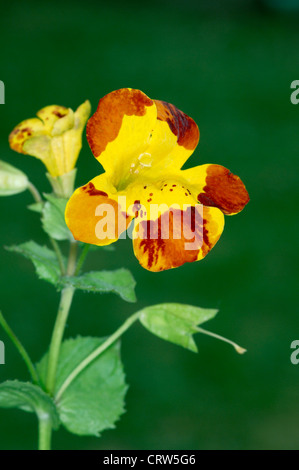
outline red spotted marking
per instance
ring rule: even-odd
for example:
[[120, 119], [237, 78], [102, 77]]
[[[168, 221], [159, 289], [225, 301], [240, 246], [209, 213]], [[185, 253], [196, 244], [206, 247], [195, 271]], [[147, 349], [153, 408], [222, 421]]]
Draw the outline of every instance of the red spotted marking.
[[[185, 263], [196, 261], [203, 242], [202, 234], [204, 233], [202, 225], [203, 223], [202, 217], [198, 214], [199, 217], [195, 217], [195, 207], [191, 206], [186, 210], [190, 213], [183, 215], [183, 211], [176, 209], [171, 210], [163, 214], [157, 220], [149, 220], [140, 222], [138, 232], [142, 232], [142, 237], [134, 240], [135, 253], [142, 266], [151, 271], [160, 271], [180, 266]], [[190, 220], [190, 226], [187, 232], [193, 234], [188, 238], [185, 237], [183, 223]], [[195, 242], [196, 248], [191, 250], [185, 249], [185, 244]], [[175, 237], [175, 234], [179, 234], [180, 238]], [[168, 223], [169, 225], [169, 233], [168, 230]]]
[[99, 196], [108, 197], [108, 195], [106, 192], [96, 189], [93, 183], [91, 182], [88, 183], [88, 184], [82, 187], [82, 190], [89, 194], [91, 196]]
[[177, 137], [177, 141], [179, 145], [184, 147], [189, 150], [194, 150], [198, 144], [199, 138], [199, 129], [194, 120], [181, 111], [173, 105], [164, 101], [154, 100], [157, 107], [158, 114], [157, 119], [163, 121], [167, 122], [172, 133]]

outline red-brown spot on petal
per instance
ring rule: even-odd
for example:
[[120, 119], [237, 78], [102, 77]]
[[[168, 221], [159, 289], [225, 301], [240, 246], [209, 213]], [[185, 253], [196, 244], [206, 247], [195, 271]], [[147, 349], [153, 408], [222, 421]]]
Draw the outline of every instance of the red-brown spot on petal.
[[140, 91], [138, 90], [121, 89], [112, 92], [100, 99], [97, 110], [87, 123], [86, 133], [89, 144], [94, 155], [97, 157], [105, 150], [108, 143], [116, 139], [121, 127], [123, 118], [125, 115], [130, 116], [144, 116], [146, 112], [146, 108], [152, 105], [153, 101]]
[[249, 201], [249, 196], [245, 187], [240, 178], [232, 173], [226, 168], [225, 168], [220, 165], [209, 165], [207, 168], [206, 184], [203, 189], [204, 193], [198, 194], [197, 198], [200, 203], [207, 206], [218, 207], [224, 214], [233, 214], [241, 211]]
[[133, 211], [138, 212], [141, 208], [140, 200], [136, 200], [134, 203], [133, 207]]
[[83, 190], [89, 194], [91, 196], [99, 196], [108, 197], [108, 195], [106, 192], [96, 189], [93, 183], [91, 182], [88, 183], [88, 184], [82, 187], [82, 191]]
[[189, 150], [193, 150], [197, 146], [199, 139], [199, 130], [194, 120], [181, 111], [173, 105], [169, 103], [163, 101], [155, 100], [155, 105], [156, 103], [158, 114], [156, 119], [167, 122], [172, 133], [177, 137], [177, 141], [179, 145], [183, 146]]
[[59, 118], [61, 118], [65, 116], [67, 114], [62, 114], [62, 113], [56, 110], [55, 110], [51, 113], [57, 116]]
[[[89, 184], [75, 191], [67, 205], [65, 215], [67, 224], [75, 239], [87, 243], [98, 245], [106, 245], [117, 239], [122, 232], [126, 230], [132, 219], [121, 208], [117, 201], [101, 194], [92, 194], [97, 197], [91, 198], [87, 188], [93, 189]], [[98, 223], [102, 221], [107, 223], [101, 226], [101, 232], [98, 231]]]
[[16, 151], [20, 153], [25, 153], [23, 150], [23, 145], [26, 140], [34, 134], [34, 132], [32, 128], [27, 126], [22, 128], [18, 127], [16, 128], [10, 133], [9, 138], [9, 143], [11, 148]]

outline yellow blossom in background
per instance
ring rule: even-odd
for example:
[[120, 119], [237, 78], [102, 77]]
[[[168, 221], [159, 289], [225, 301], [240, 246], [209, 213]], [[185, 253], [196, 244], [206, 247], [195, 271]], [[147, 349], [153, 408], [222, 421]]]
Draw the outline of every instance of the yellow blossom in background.
[[11, 148], [17, 152], [33, 156], [41, 160], [47, 168], [49, 174], [54, 178], [59, 177], [70, 172], [74, 168], [82, 146], [82, 133], [91, 110], [90, 102], [87, 100], [74, 112], [72, 109], [56, 105], [50, 105], [38, 111], [37, 118], [28, 119], [23, 121], [14, 128], [9, 137], [9, 143]]

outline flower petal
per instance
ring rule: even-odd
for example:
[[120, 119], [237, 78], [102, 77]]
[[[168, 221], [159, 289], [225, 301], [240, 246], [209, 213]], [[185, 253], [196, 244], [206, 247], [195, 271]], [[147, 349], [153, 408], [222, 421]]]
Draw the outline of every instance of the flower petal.
[[194, 206], [190, 206], [185, 210], [171, 208], [154, 220], [137, 218], [135, 227], [133, 233], [134, 240], [133, 241], [134, 253], [142, 267], [148, 270], [155, 272], [177, 267], [182, 265], [187, 262], [191, 262], [199, 260], [205, 257], [218, 240], [223, 230], [224, 224], [224, 217], [220, 209], [207, 207], [198, 204]]
[[225, 214], [232, 215], [240, 212], [249, 201], [249, 196], [244, 184], [239, 177], [230, 172], [228, 169], [220, 165], [212, 164], [206, 164], [182, 171], [182, 176], [190, 185], [189, 187], [194, 197], [196, 197], [199, 202], [206, 206], [217, 207]]
[[157, 121], [155, 126], [150, 144], [147, 150], [148, 154], [153, 156], [152, 170], [166, 169], [169, 170], [179, 170], [194, 151], [199, 141], [199, 130], [194, 120], [181, 111], [173, 105], [164, 101], [154, 100], [157, 108]]
[[46, 107], [45, 107], [38, 111], [37, 115], [42, 121], [43, 122], [45, 131], [50, 134], [56, 122], [65, 116], [69, 113], [69, 108], [63, 107], [65, 106], [55, 105], [50, 105]]
[[90, 100], [87, 100], [79, 106], [75, 112], [75, 129], [84, 129], [86, 122], [90, 114], [91, 110], [91, 105], [89, 101]]
[[106, 171], [113, 179], [113, 183], [116, 187], [124, 177], [135, 171], [132, 165], [137, 158], [145, 152], [150, 140], [152, 131], [155, 126], [157, 115], [157, 111], [153, 101], [139, 90], [125, 88], [114, 91], [103, 97], [99, 102], [97, 110], [87, 123], [87, 138], [92, 151], [94, 155], [100, 162]]
[[118, 197], [122, 195], [117, 193], [107, 179], [105, 173], [92, 180], [86, 185], [76, 190], [68, 202], [65, 213], [65, 219], [67, 224], [75, 239], [90, 244], [101, 245], [108, 245], [114, 242], [119, 238], [120, 234], [126, 230], [132, 219], [126, 213], [126, 206], [124, 201], [123, 205]]
[[19, 153], [27, 154], [27, 153], [23, 148], [23, 144], [29, 139], [37, 135], [46, 135], [43, 123], [40, 119], [36, 118], [31, 118], [33, 119], [28, 119], [23, 121], [15, 127], [9, 136], [9, 144], [12, 149]]
[[68, 112], [62, 117], [56, 120], [51, 131], [51, 136], [57, 136], [61, 135], [74, 127], [75, 117], [74, 118], [74, 113], [72, 109], [68, 109]]
[[130, 199], [133, 200], [133, 194], [138, 195], [138, 200], [135, 200], [132, 208], [127, 208], [128, 214], [136, 217], [133, 233], [133, 244], [135, 254], [143, 268], [153, 271], [159, 271], [179, 266], [187, 262], [195, 261], [204, 257], [216, 243], [222, 232], [224, 225], [224, 215], [218, 208], [207, 208], [197, 202], [188, 187], [188, 182], [181, 177], [182, 172], [177, 172], [162, 180], [149, 181], [143, 186], [132, 186], [126, 189]]

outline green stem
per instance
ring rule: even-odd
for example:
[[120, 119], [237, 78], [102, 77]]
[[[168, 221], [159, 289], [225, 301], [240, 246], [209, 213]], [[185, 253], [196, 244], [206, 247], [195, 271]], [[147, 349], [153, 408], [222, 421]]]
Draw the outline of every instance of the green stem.
[[90, 248], [90, 245], [88, 244], [86, 244], [83, 249], [78, 260], [77, 267], [76, 266], [75, 276], [77, 276], [78, 275], [85, 260]]
[[[60, 270], [62, 275], [65, 275], [65, 269], [63, 261], [63, 257], [61, 251], [57, 242], [49, 235], [48, 236], [54, 250], [59, 264]], [[36, 203], [44, 203], [44, 202], [39, 192], [35, 186], [30, 182], [29, 181], [28, 188], [32, 195]]]
[[35, 186], [30, 182], [28, 184], [28, 189], [31, 193], [36, 203], [40, 203], [44, 201], [43, 200], [39, 192]]
[[66, 275], [65, 274], [65, 268], [61, 251], [57, 242], [53, 238], [49, 236], [49, 239], [55, 252], [59, 265], [62, 276]]
[[[46, 389], [50, 395], [54, 394], [56, 382], [56, 376], [60, 350], [65, 328], [66, 323], [71, 306], [75, 289], [71, 286], [66, 286], [62, 291], [56, 320], [53, 331], [49, 350], [46, 383]], [[44, 422], [40, 420], [39, 422], [40, 430], [40, 444], [46, 449], [50, 449], [52, 429], [52, 424], [49, 419]], [[76, 268], [77, 246], [77, 242], [71, 242], [67, 268], [66, 274], [71, 277], [74, 273]]]
[[27, 352], [21, 343], [8, 324], [3, 316], [3, 315], [0, 311], [0, 324], [11, 340], [19, 352], [23, 359], [26, 364], [26, 365], [34, 383], [38, 384], [39, 383], [39, 379], [35, 368]]
[[72, 241], [70, 244], [70, 249], [68, 261], [67, 270], [66, 272], [67, 276], [72, 276], [74, 275], [76, 270], [77, 252], [78, 244], [76, 241]]
[[57, 402], [76, 377], [93, 361], [112, 345], [126, 330], [128, 330], [133, 323], [138, 320], [139, 316], [139, 312], [138, 312], [127, 319], [121, 327], [117, 330], [103, 343], [82, 361], [72, 372], [66, 379], [57, 393], [55, 397], [55, 401]]
[[[52, 335], [49, 352], [46, 386], [47, 391], [52, 395], [54, 393], [57, 367], [61, 344], [63, 337], [66, 323], [69, 313], [73, 297], [75, 290], [73, 286], [69, 285], [62, 290], [58, 312]], [[73, 275], [76, 268], [77, 242], [71, 242], [66, 274], [69, 276]]]
[[64, 332], [65, 326], [67, 320], [71, 305], [75, 289], [71, 286], [67, 286], [62, 290], [60, 302], [57, 316], [54, 328], [50, 345], [48, 360], [48, 367], [46, 383], [46, 388], [49, 393], [53, 395], [55, 386], [56, 376], [57, 367], [61, 344]]
[[39, 442], [38, 449], [41, 450], [50, 450], [51, 448], [51, 444], [52, 424], [51, 419], [49, 415], [48, 414], [38, 415], [39, 429]]
[[196, 331], [215, 338], [223, 341], [228, 343], [233, 346], [237, 353], [242, 354], [244, 354], [247, 350], [239, 346], [239, 345], [232, 341], [226, 338], [212, 332], [206, 330], [199, 327], [196, 327]]

